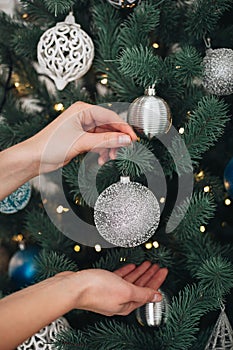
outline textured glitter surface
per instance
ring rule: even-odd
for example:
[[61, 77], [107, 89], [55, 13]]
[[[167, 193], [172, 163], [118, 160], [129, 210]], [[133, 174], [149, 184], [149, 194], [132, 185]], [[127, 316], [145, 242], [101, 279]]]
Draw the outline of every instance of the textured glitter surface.
[[25, 208], [29, 201], [31, 197], [31, 184], [28, 182], [24, 184], [11, 194], [0, 202], [0, 211], [1, 213], [10, 214], [16, 213], [16, 212]]
[[223, 49], [217, 49], [213, 50], [211, 49], [207, 50], [206, 55], [203, 60], [204, 67], [203, 84], [204, 88], [210, 93], [216, 95], [228, 95], [233, 93], [233, 50], [231, 49], [221, 48]]
[[128, 247], [133, 247], [141, 244], [148, 240], [155, 232], [158, 226], [160, 217], [160, 208], [157, 200], [152, 192], [147, 188], [138, 183], [133, 182], [125, 183], [118, 182], [105, 189], [98, 198], [95, 205], [94, 218], [96, 226], [101, 236], [107, 241], [117, 246]]
[[131, 104], [128, 111], [128, 123], [134, 127], [139, 131], [145, 133], [146, 136], [150, 138], [157, 135], [166, 133], [170, 128], [172, 121], [170, 109], [167, 103], [162, 99], [156, 96], [149, 96], [145, 95], [137, 98]]

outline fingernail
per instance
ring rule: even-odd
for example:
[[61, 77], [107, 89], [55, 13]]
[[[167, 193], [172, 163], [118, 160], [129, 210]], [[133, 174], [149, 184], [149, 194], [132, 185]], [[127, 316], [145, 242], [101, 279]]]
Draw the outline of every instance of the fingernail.
[[129, 144], [131, 143], [131, 139], [130, 136], [126, 135], [120, 135], [118, 138], [118, 143], [121, 144]]
[[162, 295], [160, 293], [156, 293], [158, 294], [155, 294], [152, 300], [152, 302], [158, 302], [162, 301]]

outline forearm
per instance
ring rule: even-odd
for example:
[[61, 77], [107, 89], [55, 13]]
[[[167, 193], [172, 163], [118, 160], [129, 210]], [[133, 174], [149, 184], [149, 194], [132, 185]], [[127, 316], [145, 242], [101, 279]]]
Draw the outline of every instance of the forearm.
[[27, 141], [20, 143], [1, 152], [0, 153], [0, 200], [4, 199], [7, 196], [23, 184], [32, 178], [38, 175], [39, 164], [36, 160], [37, 156], [35, 150], [31, 148], [29, 141]]
[[80, 288], [80, 293], [81, 295], [82, 286], [75, 287], [72, 280], [73, 273], [70, 273], [66, 278], [57, 276], [22, 290], [4, 298], [0, 301], [0, 350], [9, 350], [14, 349], [33, 334], [59, 317], [70, 311], [74, 306], [74, 295], [77, 297]]

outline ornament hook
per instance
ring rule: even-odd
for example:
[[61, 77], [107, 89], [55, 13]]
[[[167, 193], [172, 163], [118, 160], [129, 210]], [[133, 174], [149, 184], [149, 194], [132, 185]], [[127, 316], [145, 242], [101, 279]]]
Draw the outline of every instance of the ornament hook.
[[206, 37], [206, 35], [204, 35], [203, 38], [203, 40], [207, 49], [210, 49], [211, 47], [211, 38], [210, 37]]

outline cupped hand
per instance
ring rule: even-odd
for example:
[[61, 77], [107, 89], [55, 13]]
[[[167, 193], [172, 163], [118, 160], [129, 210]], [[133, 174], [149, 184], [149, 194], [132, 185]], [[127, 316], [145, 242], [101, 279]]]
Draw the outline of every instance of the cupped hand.
[[99, 153], [99, 164], [106, 162], [109, 158], [114, 159], [116, 154], [116, 148], [129, 145], [132, 141], [136, 141], [137, 137], [132, 128], [125, 122], [114, 112], [102, 107], [81, 102], [77, 102], [72, 105], [51, 123], [27, 141], [32, 154], [36, 154], [36, 158], [40, 169], [39, 173], [46, 173], [57, 169], [69, 163], [73, 158], [79, 154], [90, 151]]
[[137, 267], [133, 264], [127, 265], [117, 270], [113, 273], [102, 269], [89, 269], [78, 272], [74, 278], [76, 278], [77, 283], [81, 283], [85, 287], [82, 292], [74, 302], [74, 307], [91, 311], [109, 316], [116, 315], [127, 315], [135, 309], [148, 302], [157, 302], [162, 300], [162, 297], [158, 290], [166, 278], [168, 271], [166, 268], [161, 268], [157, 265], [153, 265], [147, 261]]

